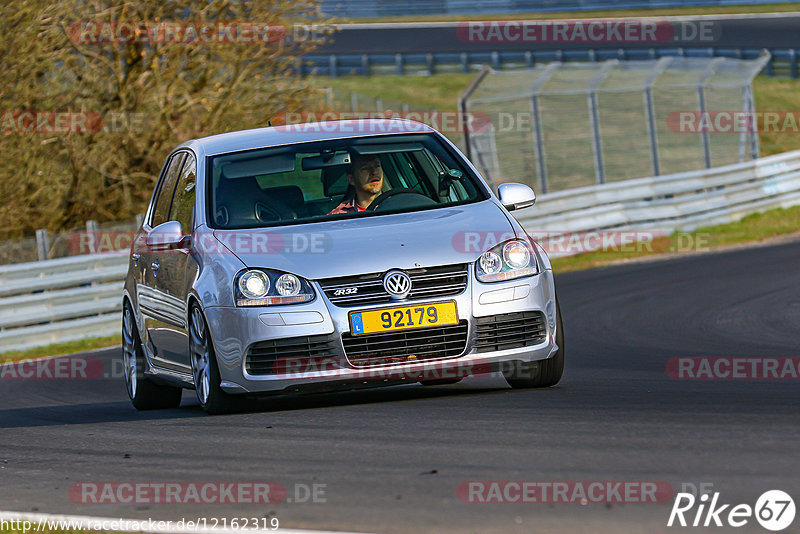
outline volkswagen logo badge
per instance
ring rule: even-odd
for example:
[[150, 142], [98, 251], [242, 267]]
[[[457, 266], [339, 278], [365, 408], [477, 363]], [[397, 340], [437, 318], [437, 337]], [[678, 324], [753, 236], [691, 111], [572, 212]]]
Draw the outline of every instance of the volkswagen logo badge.
[[383, 285], [385, 289], [393, 298], [400, 299], [406, 298], [410, 291], [412, 283], [410, 277], [402, 271], [394, 270], [388, 272], [383, 279]]

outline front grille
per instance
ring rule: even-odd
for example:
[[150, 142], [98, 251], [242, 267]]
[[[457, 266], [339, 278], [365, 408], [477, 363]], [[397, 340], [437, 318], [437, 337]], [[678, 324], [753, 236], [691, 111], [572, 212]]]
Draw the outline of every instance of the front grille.
[[527, 312], [503, 314], [475, 319], [477, 336], [476, 341], [476, 352], [489, 352], [535, 345], [543, 341], [546, 335], [545, 315], [541, 312]]
[[341, 367], [340, 357], [335, 352], [335, 342], [333, 336], [323, 335], [270, 340], [256, 343], [251, 346], [246, 356], [245, 363], [246, 372], [252, 375], [273, 375], [328, 370]]
[[458, 356], [465, 351], [467, 341], [468, 323], [462, 320], [459, 324], [450, 326], [355, 336], [348, 333], [341, 335], [346, 355], [351, 364], [356, 367], [362, 367]]
[[[342, 277], [320, 280], [320, 284], [328, 299], [334, 304], [341, 307], [346, 307], [390, 302], [393, 300], [383, 287], [383, 277], [385, 273], [371, 273], [366, 275]], [[467, 284], [468, 272], [466, 263], [453, 265], [414, 269], [405, 271], [411, 279], [412, 284], [408, 299], [429, 298], [435, 298], [460, 294], [465, 290]]]

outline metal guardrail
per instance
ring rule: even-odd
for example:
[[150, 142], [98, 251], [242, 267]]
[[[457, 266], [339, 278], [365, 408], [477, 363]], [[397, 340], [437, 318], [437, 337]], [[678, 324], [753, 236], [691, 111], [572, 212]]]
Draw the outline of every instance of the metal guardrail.
[[699, 227], [733, 222], [748, 214], [769, 209], [800, 204], [800, 150], [733, 165], [657, 177], [630, 180], [567, 190], [539, 196], [536, 206], [514, 214], [531, 235], [546, 235], [550, 238], [572, 234], [610, 230], [657, 230], [665, 236], [677, 230], [690, 231]]
[[[734, 165], [678, 174], [616, 182], [541, 195], [535, 207], [514, 213], [531, 235], [545, 233], [550, 237], [567, 234], [607, 230], [658, 230], [664, 233], [735, 221], [747, 214], [768, 209], [800, 204], [800, 150]], [[123, 280], [130, 260], [125, 252], [81, 256], [0, 267], [0, 353], [84, 338], [109, 336], [119, 332]]]
[[129, 257], [124, 253], [77, 256], [61, 259], [4, 266], [0, 267], [0, 353], [92, 337], [104, 337], [119, 333], [123, 281], [128, 267]]
[[[350, 54], [313, 54], [305, 56], [297, 69], [303, 75], [314, 72], [318, 75], [335, 77], [346, 75], [388, 75], [429, 74], [455, 72], [469, 73], [478, 71], [486, 65], [494, 69], [530, 68], [541, 62], [604, 61], [611, 59], [630, 60], [657, 59], [663, 57], [725, 57], [741, 59], [755, 59], [763, 52], [764, 48], [676, 48], [672, 47], [658, 48], [632, 48], [621, 47], [613, 49], [563, 49], [543, 50], [442, 53]], [[799, 78], [798, 59], [800, 48], [778, 48], [766, 47], [772, 57], [765, 67], [764, 75]]]
[[[470, 0], [404, 0], [391, 2], [370, 0], [322, 0], [320, 8], [324, 14], [340, 17], [365, 18], [384, 16], [401, 16], [455, 14], [479, 14], [582, 11], [614, 9], [683, 7], [698, 6], [717, 6], [731, 3], [721, 0], [484, 0], [477, 2]], [[747, 0], [747, 4], [791, 3], [791, 0]]]

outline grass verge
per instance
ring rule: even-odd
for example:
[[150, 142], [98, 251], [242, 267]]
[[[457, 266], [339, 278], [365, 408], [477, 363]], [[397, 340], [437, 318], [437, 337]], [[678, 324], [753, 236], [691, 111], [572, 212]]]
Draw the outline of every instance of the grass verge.
[[408, 22], [434, 22], [480, 20], [537, 20], [640, 17], [679, 16], [725, 14], [750, 14], [776, 12], [791, 12], [798, 11], [797, 3], [774, 3], [776, 4], [752, 5], [714, 6], [694, 6], [667, 8], [650, 8], [580, 11], [512, 13], [486, 14], [432, 15], [418, 15], [382, 17], [363, 19], [346, 19], [345, 23]]
[[694, 253], [739, 244], [762, 242], [776, 237], [794, 233], [800, 231], [800, 205], [789, 208], [778, 208], [747, 216], [737, 222], [726, 224], [699, 228], [692, 232], [675, 232], [671, 236], [658, 238], [647, 244], [642, 243], [626, 247], [627, 250], [604, 250], [560, 258], [553, 258], [552, 263], [554, 272], [560, 273], [598, 267], [650, 256], [680, 253]]
[[0, 353], [0, 363], [39, 358], [71, 354], [96, 349], [121, 345], [121, 333], [113, 336], [97, 338], [90, 338], [74, 341], [54, 344], [23, 350]]

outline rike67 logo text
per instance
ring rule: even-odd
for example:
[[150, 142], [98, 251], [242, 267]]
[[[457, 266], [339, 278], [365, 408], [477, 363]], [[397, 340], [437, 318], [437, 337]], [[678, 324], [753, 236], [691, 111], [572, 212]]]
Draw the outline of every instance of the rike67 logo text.
[[779, 490], [771, 490], [762, 494], [757, 500], [754, 507], [747, 504], [741, 504], [733, 505], [720, 503], [720, 492], [715, 492], [710, 496], [706, 494], [700, 495], [698, 499], [691, 493], [677, 493], [668, 521], [667, 526], [695, 527], [724, 526], [738, 528], [749, 524], [753, 518], [764, 528], [771, 531], [782, 531], [791, 525], [794, 520], [796, 511], [793, 499], [786, 492]]

